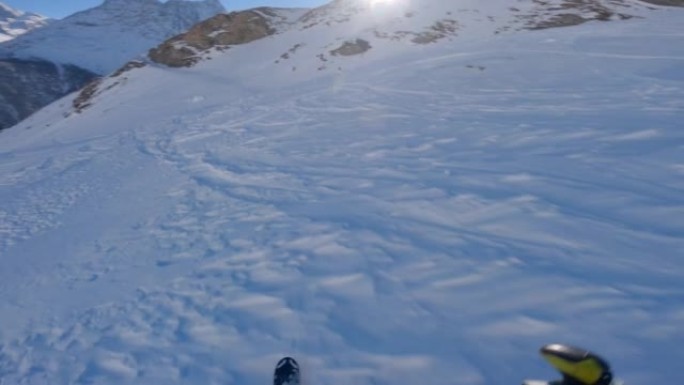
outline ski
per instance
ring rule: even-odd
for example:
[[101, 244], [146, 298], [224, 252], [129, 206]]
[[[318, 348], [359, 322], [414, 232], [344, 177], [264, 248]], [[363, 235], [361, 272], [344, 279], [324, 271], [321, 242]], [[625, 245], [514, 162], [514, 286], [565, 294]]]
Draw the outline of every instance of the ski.
[[610, 366], [606, 360], [599, 356], [589, 351], [584, 349], [563, 344], [551, 344], [543, 346], [540, 350], [540, 354], [561, 374], [562, 378], [554, 381], [536, 380], [524, 380], [522, 385], [622, 385], [622, 382], [614, 379]]
[[291, 357], [285, 357], [278, 361], [276, 365], [274, 373], [273, 385], [300, 385], [300, 372], [299, 365], [295, 359]]

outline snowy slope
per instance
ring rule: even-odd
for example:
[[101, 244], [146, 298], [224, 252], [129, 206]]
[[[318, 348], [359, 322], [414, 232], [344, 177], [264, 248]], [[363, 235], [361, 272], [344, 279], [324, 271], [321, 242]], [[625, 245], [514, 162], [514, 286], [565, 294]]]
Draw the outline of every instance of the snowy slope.
[[[9, 384], [269, 384], [273, 362], [283, 354], [293, 354], [303, 362], [307, 384], [329, 385], [414, 384], [511, 385], [527, 377], [554, 377], [535, 352], [543, 342], [562, 341], [592, 348], [607, 356], [628, 384], [680, 384], [684, 313], [684, 133], [681, 129], [684, 106], [682, 10], [632, 10], [639, 18], [611, 23], [592, 22], [572, 28], [496, 33], [501, 28], [522, 23], [501, 0], [453, 17], [464, 28], [431, 44], [414, 43], [412, 34], [428, 31], [451, 10], [435, 0], [406, 18], [403, 2], [374, 4], [371, 12], [356, 12], [341, 1], [322, 9], [290, 31], [220, 53], [188, 70], [149, 65], [106, 80], [90, 108], [73, 114], [70, 96], [0, 134], [0, 380]], [[359, 56], [335, 56], [329, 52], [358, 37], [373, 47]], [[394, 39], [385, 36], [401, 31], [411, 32]]]
[[16, 10], [0, 2], [0, 43], [13, 39], [16, 37], [32, 30], [46, 26], [51, 20], [38, 14]]
[[18, 58], [37, 58], [65, 64], [72, 64], [96, 73], [105, 74], [113, 71], [134, 57], [144, 53], [167, 38], [182, 32], [198, 22], [225, 10], [218, 0], [191, 1], [181, 0], [172, 0], [162, 3], [157, 0], [106, 0], [102, 5], [73, 15], [53, 23], [48, 27], [23, 36], [2, 46], [2, 50]]
[[[461, 0], [457, 2], [393, 0], [336, 0], [327, 5], [307, 12], [295, 24], [287, 24], [277, 31], [282, 34], [256, 51], [268, 55], [273, 55], [273, 51], [280, 50], [281, 56], [275, 61], [288, 71], [296, 71], [302, 67], [286, 65], [293, 58], [305, 66], [305, 73], [335, 68], [337, 62], [348, 62], [343, 56], [358, 56], [372, 49], [374, 57], [441, 41], [457, 39], [461, 41], [488, 38], [524, 30], [535, 30], [579, 25], [585, 22], [626, 20], [646, 14], [655, 8], [637, 0], [557, 0], [541, 1], [519, 0], [511, 4], [510, 0], [490, 0], [485, 3], [478, 0]], [[265, 63], [270, 72], [271, 56], [255, 58], [252, 63]], [[172, 39], [167, 42], [181, 49], [185, 45]], [[254, 76], [258, 75], [265, 67], [256, 64]], [[292, 77], [281, 73], [286, 78]]]

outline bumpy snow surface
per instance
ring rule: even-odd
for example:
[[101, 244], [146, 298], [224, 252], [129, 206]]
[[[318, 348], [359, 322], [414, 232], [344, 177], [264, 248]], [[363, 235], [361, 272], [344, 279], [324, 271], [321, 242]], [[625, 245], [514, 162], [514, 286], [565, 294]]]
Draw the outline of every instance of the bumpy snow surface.
[[[467, 32], [426, 45], [377, 38], [368, 42], [373, 48], [359, 56], [315, 58], [327, 24], [299, 29], [220, 53], [192, 68], [179, 70], [149, 66], [106, 81], [120, 83], [97, 97], [81, 114], [69, 113], [71, 97], [54, 104], [0, 136], [0, 384], [212, 384], [269, 385], [274, 363], [285, 354], [299, 358], [306, 385], [512, 385], [524, 379], [557, 377], [537, 355], [539, 345], [557, 341], [583, 346], [603, 354], [628, 384], [681, 384], [684, 334], [684, 52], [683, 10], [663, 9], [626, 21], [589, 23], [573, 28], [493, 34]], [[280, 55], [298, 43], [304, 44], [285, 60]], [[377, 2], [372, 12], [381, 12], [393, 4]]]

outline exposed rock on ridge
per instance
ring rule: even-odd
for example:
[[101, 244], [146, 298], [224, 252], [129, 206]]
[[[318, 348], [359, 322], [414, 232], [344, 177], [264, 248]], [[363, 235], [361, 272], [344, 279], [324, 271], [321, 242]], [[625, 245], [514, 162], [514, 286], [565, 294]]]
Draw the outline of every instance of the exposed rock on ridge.
[[202, 58], [202, 53], [214, 48], [219, 50], [226, 49], [233, 45], [245, 44], [274, 34], [278, 30], [273, 26], [272, 19], [278, 15], [272, 8], [258, 8], [250, 10], [217, 15], [203, 22], [196, 25], [187, 32], [170, 39], [149, 52], [149, 56], [154, 62], [173, 67], [184, 67], [191, 66]]
[[630, 13], [630, 8], [629, 4], [620, 1], [580, 0], [564, 0], [551, 4], [547, 1], [537, 0], [532, 1], [537, 4], [536, 11], [521, 17], [527, 21], [526, 27], [530, 29], [542, 29], [564, 27], [578, 25], [590, 21], [600, 21], [623, 20], [635, 17]]
[[126, 73], [137, 68], [142, 68], [147, 65], [143, 62], [135, 60], [125, 65], [106, 78], [98, 78], [90, 82], [82, 88], [72, 103], [75, 112], [79, 113], [91, 106], [95, 97], [105, 91], [113, 88], [127, 81]]
[[677, 6], [684, 7], [684, 0], [640, 0], [642, 1], [653, 4], [657, 5], [666, 6]]

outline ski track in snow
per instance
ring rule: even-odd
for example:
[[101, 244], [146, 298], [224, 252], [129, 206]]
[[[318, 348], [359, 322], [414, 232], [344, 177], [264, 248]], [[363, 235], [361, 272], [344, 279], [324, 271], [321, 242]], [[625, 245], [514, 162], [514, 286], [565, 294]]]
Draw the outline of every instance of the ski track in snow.
[[[7, 322], [0, 330], [0, 384], [266, 384], [277, 358], [292, 353], [304, 364], [305, 385], [422, 384], [505, 385], [533, 376], [553, 376], [534, 350], [544, 342], [563, 341], [595, 348], [610, 359], [619, 375], [632, 383], [677, 383], [682, 358], [684, 216], [682, 132], [684, 89], [671, 72], [628, 71], [646, 60], [666, 69], [681, 64], [682, 57], [604, 53], [566, 57], [566, 52], [494, 50], [471, 55], [412, 60], [349, 77], [331, 87], [313, 86], [245, 96], [228, 104], [211, 104], [212, 96], [195, 95], [164, 119], [75, 140], [28, 147], [22, 151], [0, 151], [0, 262], [0, 313]], [[554, 68], [587, 65], [579, 80], [543, 81], [557, 69], [523, 70], [540, 55]], [[631, 82], [609, 70], [602, 59], [623, 67]], [[482, 75], [467, 65], [484, 64]]]

